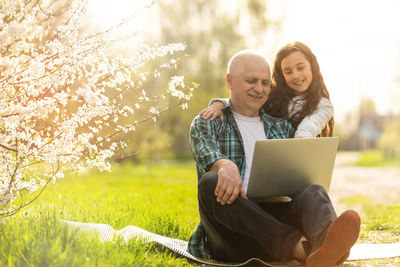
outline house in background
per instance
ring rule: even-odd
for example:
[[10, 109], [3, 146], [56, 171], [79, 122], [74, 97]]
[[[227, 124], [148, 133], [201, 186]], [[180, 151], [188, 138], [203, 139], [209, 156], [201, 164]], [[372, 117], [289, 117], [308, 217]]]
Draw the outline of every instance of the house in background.
[[354, 132], [347, 139], [342, 142], [340, 149], [347, 150], [367, 150], [376, 149], [378, 141], [384, 129], [384, 123], [386, 119], [393, 118], [393, 116], [385, 116], [379, 115], [375, 113], [363, 113], [359, 119], [358, 126]]
[[375, 149], [378, 141], [384, 129], [384, 124], [386, 117], [372, 113], [366, 113], [368, 114], [363, 114], [360, 118], [358, 130], [358, 150], [368, 150]]

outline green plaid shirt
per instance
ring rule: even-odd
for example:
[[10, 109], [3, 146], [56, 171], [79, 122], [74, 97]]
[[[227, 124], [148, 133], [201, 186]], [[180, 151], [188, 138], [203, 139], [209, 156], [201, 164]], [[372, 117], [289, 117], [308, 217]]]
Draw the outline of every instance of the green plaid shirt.
[[[232, 113], [230, 104], [223, 109], [225, 118], [223, 122], [218, 118], [212, 120], [205, 120], [198, 116], [193, 120], [190, 130], [190, 147], [196, 162], [197, 174], [199, 180], [204, 174], [211, 169], [212, 165], [219, 159], [230, 159], [237, 165], [242, 179], [243, 179], [245, 171], [245, 154], [241, 135]], [[264, 124], [264, 128], [267, 139], [280, 139], [293, 137], [294, 133], [294, 129], [288, 121], [272, 117], [261, 110], [260, 117]], [[207, 246], [207, 237], [200, 221], [195, 231], [190, 238], [188, 244], [188, 252], [196, 257], [209, 259], [213, 256]]]

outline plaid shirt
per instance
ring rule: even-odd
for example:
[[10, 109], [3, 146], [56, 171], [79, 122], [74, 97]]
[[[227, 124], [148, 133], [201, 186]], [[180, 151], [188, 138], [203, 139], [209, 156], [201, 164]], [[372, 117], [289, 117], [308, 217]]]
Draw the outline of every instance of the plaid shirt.
[[[198, 180], [208, 171], [217, 160], [222, 159], [230, 159], [237, 165], [242, 179], [244, 178], [245, 168], [245, 154], [241, 135], [232, 113], [230, 104], [223, 109], [225, 118], [223, 122], [218, 118], [212, 120], [205, 120], [198, 116], [193, 120], [190, 130], [190, 147], [196, 162]], [[294, 129], [288, 121], [272, 117], [261, 110], [260, 117], [264, 124], [264, 128], [267, 139], [279, 139], [293, 137], [294, 133]], [[209, 259], [213, 256], [207, 246], [207, 237], [200, 221], [195, 231], [190, 238], [188, 244], [188, 252], [196, 257]]]

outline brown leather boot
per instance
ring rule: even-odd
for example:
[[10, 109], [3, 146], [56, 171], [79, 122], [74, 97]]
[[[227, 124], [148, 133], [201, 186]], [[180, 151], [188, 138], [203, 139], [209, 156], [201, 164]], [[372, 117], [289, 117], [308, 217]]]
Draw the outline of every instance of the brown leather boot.
[[330, 267], [339, 262], [344, 262], [348, 257], [350, 249], [355, 243], [358, 237], [360, 229], [360, 224], [361, 224], [359, 215], [354, 210], [348, 210], [343, 213], [334, 221], [330, 224], [323, 242], [320, 248], [313, 252], [306, 260], [306, 265], [312, 267]]

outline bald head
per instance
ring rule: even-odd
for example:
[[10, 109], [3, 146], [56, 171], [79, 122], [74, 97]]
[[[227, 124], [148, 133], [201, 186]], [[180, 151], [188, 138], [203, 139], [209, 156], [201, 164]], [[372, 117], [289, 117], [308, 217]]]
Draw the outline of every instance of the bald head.
[[252, 50], [244, 50], [235, 54], [231, 59], [229, 63], [226, 78], [227, 85], [230, 90], [231, 94], [230, 98], [233, 111], [244, 116], [255, 117], [259, 115], [260, 109], [267, 99], [270, 91], [271, 77], [270, 65], [266, 57], [258, 51]]
[[229, 76], [234, 76], [242, 74], [243, 72], [249, 64], [253, 64], [255, 63], [260, 65], [264, 65], [269, 72], [270, 66], [269, 68], [270, 65], [268, 60], [260, 51], [247, 49], [249, 50], [244, 50], [240, 51], [233, 55], [228, 64], [227, 70], [227, 74], [231, 75]]

